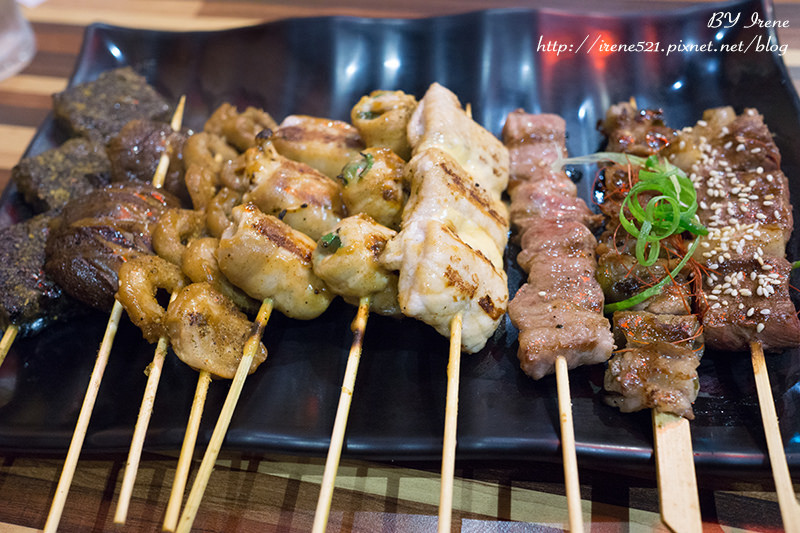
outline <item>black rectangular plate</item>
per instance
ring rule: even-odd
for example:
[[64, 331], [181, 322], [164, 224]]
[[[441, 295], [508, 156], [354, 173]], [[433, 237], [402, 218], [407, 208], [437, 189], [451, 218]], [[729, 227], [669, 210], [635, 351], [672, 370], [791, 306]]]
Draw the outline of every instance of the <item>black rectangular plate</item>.
[[[705, 108], [722, 105], [759, 108], [776, 137], [798, 206], [800, 166], [800, 107], [780, 55], [752, 48], [748, 52], [624, 53], [559, 53], [536, 50], [541, 40], [577, 45], [599, 37], [609, 43], [742, 43], [778, 41], [770, 28], [708, 28], [713, 12], [740, 13], [743, 22], [756, 12], [764, 20], [775, 18], [768, 3], [741, 1], [646, 13], [582, 14], [550, 10], [495, 10], [427, 19], [401, 20], [336, 17], [295, 19], [218, 32], [163, 32], [97, 25], [89, 26], [71, 84], [93, 79], [103, 70], [131, 64], [173, 102], [184, 93], [188, 98], [185, 124], [197, 129], [221, 102], [262, 107], [279, 120], [291, 112], [345, 119], [360, 96], [376, 89], [401, 89], [421, 97], [430, 82], [440, 82], [472, 106], [474, 118], [498, 135], [508, 111], [553, 112], [566, 118], [570, 154], [594, 153], [603, 142], [595, 126], [609, 105], [634, 96], [641, 107], [662, 107], [671, 126], [694, 124]], [[270, 357], [247, 381], [224, 445], [229, 449], [323, 455], [327, 449], [351, 336], [350, 325], [356, 310], [338, 301], [319, 320], [299, 322], [274, 314], [264, 334]], [[420, 322], [370, 317], [343, 453], [351, 457], [403, 460], [437, 460], [441, 456], [448, 342]], [[38, 336], [18, 340], [0, 371], [0, 449], [50, 452], [67, 449], [106, 321], [105, 315], [84, 320], [56, 324]], [[457, 453], [459, 459], [560, 461], [555, 381], [550, 377], [534, 383], [517, 368], [515, 331], [506, 320], [483, 352], [462, 357]], [[699, 467], [766, 469], [765, 448], [749, 353], [707, 353], [701, 365], [701, 388], [692, 429], [695, 456]], [[650, 413], [622, 414], [602, 402], [602, 366], [575, 369], [570, 375], [579, 461], [585, 465], [646, 465], [652, 458]], [[106, 372], [85, 444], [86, 450], [114, 452], [128, 448], [153, 350], [132, 325], [123, 320]], [[181, 442], [197, 376], [171, 354], [167, 359], [145, 445], [151, 449], [177, 449]], [[788, 461], [800, 467], [799, 351], [793, 350], [767, 359]], [[199, 443], [206, 442], [229, 385], [221, 381], [212, 383]], [[27, 153], [36, 154], [63, 141], [65, 135], [49, 118], [41, 127]], [[6, 222], [25, 216], [12, 185], [4, 195], [2, 216]], [[508, 262], [512, 295], [522, 279], [509, 251]], [[590, 200], [592, 175], [579, 179], [580, 194]], [[789, 246], [789, 258], [798, 258], [796, 239]]]

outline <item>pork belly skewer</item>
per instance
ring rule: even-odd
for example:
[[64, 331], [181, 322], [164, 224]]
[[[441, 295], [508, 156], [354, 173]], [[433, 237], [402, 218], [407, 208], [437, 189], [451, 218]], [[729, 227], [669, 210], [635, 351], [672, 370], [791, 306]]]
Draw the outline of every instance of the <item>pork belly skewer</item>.
[[750, 350], [769, 456], [785, 530], [800, 531], [800, 511], [794, 491], [781, 439], [764, 357], [764, 350], [773, 351], [800, 346], [800, 323], [789, 295], [789, 278], [791, 266], [785, 258], [785, 245], [793, 228], [792, 208], [789, 202], [788, 180], [780, 168], [780, 154], [761, 115], [755, 109], [747, 109], [739, 116], [730, 107], [707, 110], [697, 124], [679, 132], [677, 141], [666, 150], [671, 161], [686, 171], [698, 189], [700, 202], [699, 218], [711, 229], [694, 258], [706, 267], [703, 289], [697, 304], [709, 346], [726, 351]]
[[502, 138], [509, 150], [511, 163], [509, 193], [511, 200], [511, 220], [523, 248], [516, 260], [529, 275], [528, 280], [509, 303], [509, 315], [513, 324], [520, 330], [518, 355], [523, 370], [534, 379], [556, 372], [561, 429], [561, 442], [564, 467], [570, 531], [583, 531], [583, 522], [567, 368], [604, 362], [611, 356], [613, 341], [608, 320], [602, 315], [603, 293], [595, 278], [595, 250], [597, 243], [592, 232], [600, 221], [577, 196], [576, 187], [563, 171], [553, 170], [553, 164], [566, 156], [564, 120], [554, 115], [532, 115], [518, 109], [507, 116]]
[[[611, 358], [606, 374], [606, 388], [613, 393], [609, 401], [625, 412], [652, 407], [654, 446], [662, 519], [670, 528], [680, 531], [700, 531], [702, 527], [688, 420], [681, 416], [692, 417], [691, 403], [696, 395], [696, 369], [703, 346], [687, 345], [700, 335], [691, 317], [685, 323], [669, 315], [683, 315], [690, 311], [689, 293], [684, 289], [685, 281], [672, 279], [673, 283], [635, 305], [634, 315], [615, 313], [614, 326], [619, 347], [625, 347]], [[606, 309], [615, 308], [619, 300], [625, 300], [650, 285], [669, 280], [668, 275], [681, 276], [678, 260], [658, 259], [648, 268], [632, 255], [633, 248], [620, 221], [620, 212], [630, 219], [630, 213], [621, 205], [628, 197], [636, 180], [630, 173], [632, 167], [623, 159], [621, 163], [605, 169], [605, 202], [600, 206], [607, 218], [606, 232], [599, 248], [599, 278], [607, 297]], [[651, 111], [639, 111], [632, 101], [610, 108], [602, 128], [609, 138], [609, 150], [645, 157], [655, 153], [673, 139], [672, 131], [663, 124], [660, 113]], [[634, 202], [645, 202], [659, 193], [644, 190], [642, 200], [635, 196]], [[676, 240], [673, 254], [687, 253]], [[671, 177], [674, 187], [678, 187], [678, 177]]]
[[398, 295], [402, 314], [425, 322], [450, 339], [450, 348], [439, 513], [439, 532], [450, 531], [455, 451], [460, 352], [474, 353], [483, 348], [503, 317], [508, 301], [507, 281], [502, 258], [508, 235], [507, 211], [500, 198], [508, 183], [508, 152], [499, 140], [472, 120], [462, 108], [455, 95], [435, 82], [428, 89], [409, 122], [408, 137], [414, 154], [406, 168], [411, 184], [411, 192], [403, 214], [401, 230], [388, 244], [381, 259], [389, 270], [399, 270]]
[[[44, 532], [55, 532], [60, 521], [77, 464], [92, 412], [114, 340], [123, 311], [122, 305], [115, 298], [102, 342], [101, 343], [84, 400], [79, 415], [67, 455], [46, 522]], [[169, 158], [165, 151], [159, 161], [156, 172], [153, 177], [152, 186], [157, 189], [163, 185], [169, 162]], [[182, 97], [173, 116], [172, 124], [173, 130], [179, 130], [182, 119], [184, 101]]]

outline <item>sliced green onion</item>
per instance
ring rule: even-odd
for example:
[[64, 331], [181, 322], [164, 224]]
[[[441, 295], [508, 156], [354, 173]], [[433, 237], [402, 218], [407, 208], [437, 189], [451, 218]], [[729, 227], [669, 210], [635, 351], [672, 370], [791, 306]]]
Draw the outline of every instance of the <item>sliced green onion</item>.
[[320, 245], [324, 248], [331, 253], [335, 253], [342, 245], [341, 239], [337, 234], [333, 233], [328, 233], [320, 238]]
[[604, 305], [604, 313], [608, 314], [635, 306], [653, 296], [657, 295], [666, 284], [677, 276], [679, 272], [683, 269], [687, 262], [692, 257], [698, 246], [700, 239], [695, 239], [690, 246], [687, 252], [675, 268], [671, 271], [669, 275], [661, 279], [658, 283], [631, 297], [621, 301]]
[[339, 177], [347, 185], [358, 179], [372, 168], [374, 161], [374, 155], [367, 153], [361, 153], [361, 158], [352, 160], [345, 165]]

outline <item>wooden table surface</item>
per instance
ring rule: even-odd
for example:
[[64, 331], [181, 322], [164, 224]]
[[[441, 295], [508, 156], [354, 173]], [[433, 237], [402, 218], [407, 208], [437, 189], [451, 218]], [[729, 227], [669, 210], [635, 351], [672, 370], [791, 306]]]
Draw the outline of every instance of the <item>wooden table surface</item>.
[[[416, 17], [463, 12], [492, 7], [533, 6], [534, 2], [522, 0], [400, 0], [381, 1], [345, 0], [334, 4], [321, 0], [268, 1], [176, 0], [48, 0], [40, 3], [28, 2], [23, 12], [32, 23], [38, 40], [38, 52], [32, 63], [21, 73], [0, 83], [0, 190], [51, 106], [51, 94], [64, 88], [78, 54], [85, 25], [98, 21], [128, 26], [162, 29], [220, 29], [297, 16], [342, 14], [387, 17]], [[221, 532], [310, 532], [324, 463], [324, 458], [230, 454], [223, 452], [208, 488], [195, 524], [196, 531]], [[556, 531], [566, 527], [567, 516], [561, 465], [545, 465], [535, 468], [503, 463], [457, 464], [452, 530], [470, 532]], [[332, 505], [329, 531], [364, 532], [435, 531], [439, 492], [439, 464], [388, 464], [343, 460]], [[82, 455], [61, 523], [63, 531], [159, 531], [174, 471], [176, 453], [144, 454], [126, 527], [113, 526], [113, 516], [126, 457]], [[661, 530], [654, 474], [642, 478], [581, 469], [584, 521], [596, 532]], [[780, 514], [770, 479], [735, 479], [702, 472], [699, 481], [705, 531], [781, 531]], [[65, 457], [0, 454], [0, 532], [42, 529]], [[789, 28], [778, 30], [781, 41], [789, 46], [785, 59], [796, 87], [800, 77], [800, 2], [776, 2], [776, 18], [789, 21]], [[580, 10], [581, 1], [564, 0], [546, 5]], [[635, 3], [616, 0], [611, 6], [623, 9]]]

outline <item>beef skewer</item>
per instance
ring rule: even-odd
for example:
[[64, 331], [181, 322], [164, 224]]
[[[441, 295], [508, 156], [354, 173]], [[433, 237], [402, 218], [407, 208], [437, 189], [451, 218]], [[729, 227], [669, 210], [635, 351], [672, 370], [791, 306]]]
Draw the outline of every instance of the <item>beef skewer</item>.
[[750, 351], [766, 440], [784, 526], [787, 531], [800, 531], [800, 512], [782, 444], [763, 351], [800, 346], [800, 322], [789, 296], [789, 275], [791, 267], [785, 258], [785, 244], [793, 228], [792, 209], [789, 200], [788, 181], [780, 168], [780, 154], [767, 127], [756, 110], [748, 109], [738, 116], [731, 108], [708, 109], [699, 122], [678, 132], [678, 141], [667, 149], [670, 159], [687, 172], [698, 188], [700, 201], [699, 217], [712, 230], [696, 259], [707, 268], [702, 293], [697, 305], [710, 347], [733, 351]]
[[528, 280], [509, 303], [509, 315], [513, 324], [520, 330], [518, 355], [523, 370], [536, 380], [555, 371], [561, 426], [561, 438], [570, 531], [583, 531], [583, 522], [567, 368], [605, 362], [611, 355], [613, 344], [609, 323], [602, 315], [603, 293], [595, 278], [596, 263], [595, 254], [596, 241], [592, 233], [599, 220], [576, 194], [576, 187], [564, 172], [552, 170], [553, 164], [566, 156], [564, 120], [554, 115], [533, 115], [518, 109], [507, 116], [502, 138], [510, 151], [511, 177], [509, 188], [511, 200], [511, 220], [523, 249], [516, 260], [529, 274]]
[[[667, 315], [681, 315], [688, 311], [687, 297], [676, 283], [656, 296], [639, 304], [641, 310], [628, 315], [614, 314], [614, 328], [624, 349], [613, 356], [606, 372], [606, 389], [620, 392], [610, 398], [624, 411], [651, 406], [654, 437], [654, 447], [662, 520], [672, 529], [682, 531], [700, 531], [702, 526], [688, 419], [678, 415], [691, 416], [690, 404], [697, 392], [684, 401], [680, 388], [674, 382], [664, 383], [658, 381], [658, 371], [677, 376], [677, 364], [689, 379], [677, 383], [693, 385], [701, 348], [689, 349], [684, 344], [700, 333], [691, 325], [676, 328], [674, 319]], [[624, 240], [617, 242], [616, 233], [619, 228], [620, 213], [628, 212], [622, 204], [631, 193], [631, 185], [636, 181], [629, 174], [629, 165], [617, 165], [605, 169], [605, 202], [600, 206], [607, 218], [606, 232], [602, 240], [600, 264], [604, 267], [601, 283], [611, 302], [621, 299], [614, 289], [637, 279], [663, 278], [675, 266], [668, 261], [650, 268], [637, 266], [637, 259], [632, 258]], [[607, 114], [603, 129], [609, 139], [608, 150], [644, 157], [652, 155], [672, 140], [672, 131], [664, 125], [659, 112], [639, 111], [633, 102], [613, 106]], [[642, 405], [628, 395], [626, 376], [634, 376], [631, 383], [640, 383], [652, 388]], [[632, 263], [620, 273], [615, 264]]]
[[[163, 335], [158, 339], [156, 349], [151, 363], [148, 367], [148, 376], [128, 455], [119, 498], [113, 522], [124, 525], [133, 491], [146, 433], [148, 427], [163, 366], [169, 346], [169, 339]], [[164, 184], [162, 176], [166, 177], [170, 162], [168, 152], [164, 151], [160, 156], [156, 172], [160, 179], [153, 181], [154, 186], [160, 187]], [[172, 131], [180, 132], [185, 104], [185, 97], [181, 96], [170, 124]], [[173, 292], [170, 299], [174, 299], [177, 293]]]
[[507, 278], [503, 268], [502, 254], [508, 237], [507, 210], [499, 199], [508, 182], [508, 152], [499, 140], [472, 120], [453, 93], [435, 82], [428, 89], [409, 122], [408, 135], [413, 155], [405, 170], [411, 179], [411, 194], [404, 210], [401, 230], [387, 245], [381, 259], [388, 269], [399, 271], [398, 298], [403, 314], [426, 322], [450, 340], [438, 528], [440, 532], [450, 530], [456, 437], [457, 407], [461, 350], [473, 353], [482, 349], [504, 315], [508, 300]]

